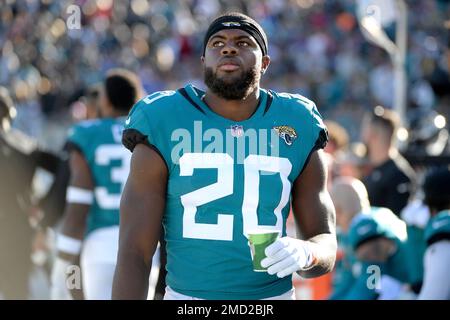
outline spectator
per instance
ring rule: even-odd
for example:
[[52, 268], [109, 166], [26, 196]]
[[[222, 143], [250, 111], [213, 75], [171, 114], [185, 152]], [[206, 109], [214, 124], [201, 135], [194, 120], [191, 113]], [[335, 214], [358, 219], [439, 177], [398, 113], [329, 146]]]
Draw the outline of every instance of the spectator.
[[399, 119], [395, 112], [384, 108], [378, 105], [371, 114], [366, 115], [362, 132], [362, 140], [366, 145], [369, 159], [373, 168], [369, 175], [363, 180], [368, 191], [370, 201], [373, 206], [384, 207], [391, 209], [398, 216], [407, 203], [410, 195], [414, 194], [416, 187], [416, 179], [414, 171], [406, 160], [400, 154], [398, 150], [395, 146], [396, 140], [396, 132], [399, 125]]
[[326, 157], [328, 169], [328, 186], [331, 186], [333, 179], [336, 174], [336, 158], [338, 157], [347, 150], [349, 142], [349, 138], [347, 133], [345, 129], [335, 121], [329, 121], [324, 121], [328, 131], [329, 143], [324, 150]]
[[337, 154], [335, 153], [344, 152], [348, 149], [349, 143], [349, 138], [348, 134], [345, 129], [341, 125], [334, 121], [329, 120], [325, 120], [324, 123], [328, 129], [329, 139], [329, 143], [324, 150], [334, 156]]
[[365, 146], [361, 143], [357, 142], [350, 144], [347, 150], [338, 156], [335, 162], [335, 176], [347, 176], [355, 178], [360, 180], [364, 177], [367, 170], [368, 165], [368, 161], [365, 157], [366, 150]]
[[[7, 86], [18, 103], [18, 121], [13, 125], [38, 138], [56, 151], [62, 146], [64, 133], [71, 123], [60, 118], [68, 114], [68, 101], [74, 92], [98, 82], [103, 78], [105, 71], [113, 67], [125, 67], [139, 74], [148, 93], [168, 88], [174, 89], [183, 85], [187, 79], [201, 79], [200, 71], [193, 62], [200, 54], [199, 44], [208, 19], [231, 6], [260, 20], [273, 42], [269, 53], [274, 63], [263, 85], [281, 91], [298, 92], [316, 101], [325, 118], [339, 119], [354, 140], [360, 120], [352, 105], [361, 106], [391, 101], [392, 95], [386, 94], [393, 88], [389, 56], [380, 49], [368, 44], [357, 26], [355, 1], [286, 1], [278, 2], [270, 0], [189, 1], [189, 6], [160, 0], [112, 2], [55, 0], [1, 1], [0, 38], [2, 48], [0, 55], [0, 85]], [[436, 99], [428, 99], [436, 108], [448, 99], [448, 92], [443, 85], [433, 85], [436, 81], [433, 76], [440, 67], [440, 58], [445, 49], [446, 35], [441, 29], [446, 5], [438, 7], [437, 1], [408, 1], [410, 22], [408, 28], [409, 43], [407, 64], [409, 83], [421, 83], [438, 91]], [[82, 13], [80, 29], [67, 29], [67, 9], [68, 5], [79, 5]], [[51, 140], [42, 138], [55, 125], [62, 134], [53, 134]], [[344, 122], [337, 112], [338, 108], [347, 116]], [[441, 69], [439, 79], [445, 79], [446, 71]], [[304, 77], [312, 73], [313, 77]]]

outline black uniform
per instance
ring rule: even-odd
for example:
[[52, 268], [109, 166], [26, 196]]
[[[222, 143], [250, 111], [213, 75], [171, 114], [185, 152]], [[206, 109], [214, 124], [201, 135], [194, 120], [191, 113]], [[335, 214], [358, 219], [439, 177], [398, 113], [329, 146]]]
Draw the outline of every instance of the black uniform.
[[397, 157], [393, 158], [374, 168], [368, 176], [363, 181], [367, 189], [371, 206], [383, 207], [390, 208], [398, 217], [401, 211], [406, 205], [410, 196], [414, 194], [416, 189], [416, 176], [414, 171], [407, 161], [399, 154]]
[[52, 172], [51, 166], [54, 159], [52, 155], [38, 150], [35, 141], [27, 136], [15, 130], [5, 132], [0, 131], [0, 295], [5, 299], [26, 299], [28, 295], [28, 277], [31, 266], [31, 243], [33, 234], [29, 222], [29, 213], [31, 202], [31, 184], [36, 168], [41, 167]]
[[28, 219], [28, 211], [30, 203], [31, 183], [36, 166], [32, 156], [36, 147], [35, 143], [24, 135], [15, 131], [11, 131], [7, 133], [0, 133], [0, 212], [0, 292], [5, 299], [26, 299], [28, 290], [28, 275], [31, 265], [30, 259], [32, 232]]

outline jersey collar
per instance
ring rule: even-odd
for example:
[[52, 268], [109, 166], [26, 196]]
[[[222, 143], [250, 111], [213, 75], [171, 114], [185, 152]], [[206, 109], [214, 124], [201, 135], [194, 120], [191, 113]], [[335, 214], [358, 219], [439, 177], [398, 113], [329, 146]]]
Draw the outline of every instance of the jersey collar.
[[209, 117], [216, 119], [216, 120], [230, 124], [243, 124], [251, 122], [261, 118], [264, 115], [268, 108], [267, 104], [268, 100], [268, 95], [265, 89], [260, 88], [260, 99], [257, 107], [255, 111], [248, 119], [241, 121], [235, 121], [224, 117], [218, 114], [212, 110], [210, 108], [202, 99], [205, 93], [204, 91], [197, 88], [193, 84], [189, 84], [184, 87], [186, 93], [190, 99], [186, 99], [192, 104], [198, 109], [199, 109]]

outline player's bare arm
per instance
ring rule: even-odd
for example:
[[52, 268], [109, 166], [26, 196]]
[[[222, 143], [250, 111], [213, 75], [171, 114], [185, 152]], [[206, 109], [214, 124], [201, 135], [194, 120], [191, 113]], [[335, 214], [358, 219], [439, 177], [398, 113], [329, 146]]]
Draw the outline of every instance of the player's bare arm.
[[314, 260], [313, 265], [310, 269], [300, 272], [301, 276], [306, 278], [317, 277], [331, 271], [334, 265], [336, 255], [337, 245], [335, 231], [335, 209], [327, 189], [327, 171], [322, 150], [318, 150], [313, 153], [308, 164], [303, 172], [296, 180], [294, 184], [292, 205], [294, 217], [302, 238], [306, 241], [311, 249]]
[[[79, 264], [79, 257], [81, 249], [81, 244], [86, 228], [86, 221], [90, 206], [90, 201], [93, 197], [93, 180], [87, 163], [84, 157], [79, 151], [73, 150], [70, 154], [69, 163], [71, 176], [67, 193], [67, 202], [62, 221], [62, 228], [57, 240], [58, 259], [55, 265], [61, 268], [55, 267], [52, 273], [52, 281], [55, 289], [66, 290], [64, 286], [67, 266]], [[73, 297], [77, 299], [81, 299], [82, 295], [81, 291], [77, 290], [72, 292]], [[63, 298], [55, 293], [55, 298]]]
[[[82, 240], [85, 232], [87, 216], [90, 208], [90, 204], [77, 202], [77, 199], [68, 200], [63, 218], [61, 234], [62, 234], [75, 239]], [[79, 152], [74, 150], [70, 154], [70, 158], [69, 163], [71, 175], [68, 192], [75, 190], [89, 192], [93, 193], [93, 182], [88, 165], [83, 155]], [[76, 259], [79, 255], [74, 255], [60, 250], [58, 253], [63, 258], [72, 260]]]
[[118, 259], [114, 279], [112, 295], [112, 299], [146, 299], [148, 290], [148, 280], [151, 268], [152, 257], [158, 244], [165, 202], [167, 179], [167, 168], [163, 160], [156, 151], [142, 144], [138, 144], [135, 148], [132, 155], [130, 173], [121, 199], [120, 214], [121, 221], [120, 225], [119, 248]]

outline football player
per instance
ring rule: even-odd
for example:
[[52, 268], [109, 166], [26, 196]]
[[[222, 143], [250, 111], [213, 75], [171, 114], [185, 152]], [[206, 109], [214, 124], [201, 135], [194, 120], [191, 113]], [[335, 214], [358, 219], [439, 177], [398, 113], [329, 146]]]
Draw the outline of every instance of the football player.
[[429, 208], [431, 217], [427, 224], [425, 231], [426, 249], [424, 259], [424, 269], [423, 284], [419, 295], [419, 299], [424, 300], [450, 300], [450, 280], [448, 276], [448, 268], [450, 264], [450, 171], [448, 167], [433, 170], [426, 178], [423, 187], [425, 197], [424, 201]]
[[[330, 271], [335, 263], [336, 247], [334, 208], [326, 187], [327, 172], [322, 149], [327, 143], [327, 132], [315, 104], [301, 95], [276, 92], [260, 88], [260, 79], [269, 66], [266, 35], [257, 22], [241, 13], [224, 14], [212, 22], [205, 35], [202, 62], [207, 90], [203, 91], [190, 84], [176, 91], [165, 91], [152, 94], [135, 105], [127, 119], [123, 139], [125, 146], [133, 151], [130, 173], [122, 198], [119, 253], [113, 289], [113, 299], [145, 299], [151, 265], [150, 260], [158, 241], [159, 225], [163, 222], [167, 247], [167, 285], [164, 299], [294, 299], [292, 274], [297, 272], [304, 277], [317, 277]], [[266, 256], [260, 263], [268, 272], [253, 272], [251, 252], [248, 240], [250, 231], [269, 228], [276, 231], [282, 236], [265, 249]], [[286, 237], [286, 220], [289, 212], [291, 200], [294, 214], [303, 239]]]
[[355, 280], [353, 269], [356, 259], [349, 242], [349, 236], [350, 226], [354, 217], [360, 213], [370, 209], [367, 191], [364, 185], [360, 180], [346, 176], [342, 176], [334, 180], [330, 189], [330, 193], [336, 210], [336, 219], [338, 231], [337, 233], [338, 239], [338, 256], [333, 276], [333, 287], [331, 296], [328, 298], [331, 300], [338, 300], [343, 299], [351, 288]]
[[52, 298], [71, 298], [67, 290], [66, 276], [68, 272], [76, 276], [74, 269], [69, 267], [76, 264], [80, 258], [83, 292], [85, 299], [110, 299], [113, 277], [117, 256], [120, 195], [124, 186], [129, 170], [130, 154], [121, 144], [122, 131], [127, 113], [140, 97], [141, 87], [138, 77], [130, 71], [119, 69], [110, 71], [105, 80], [101, 94], [101, 119], [81, 121], [70, 130], [68, 141], [70, 152], [69, 160], [70, 170], [70, 181], [66, 195], [67, 203], [63, 218], [61, 231], [57, 236], [56, 243], [58, 254], [52, 273]]
[[398, 299], [410, 296], [409, 287], [411, 283], [411, 276], [412, 266], [408, 263], [407, 248], [407, 233], [406, 224], [386, 208], [371, 207], [368, 198], [367, 190], [361, 181], [350, 177], [341, 177], [332, 184], [331, 195], [336, 208], [338, 224], [343, 232], [344, 258], [336, 272], [335, 289], [330, 299]]

